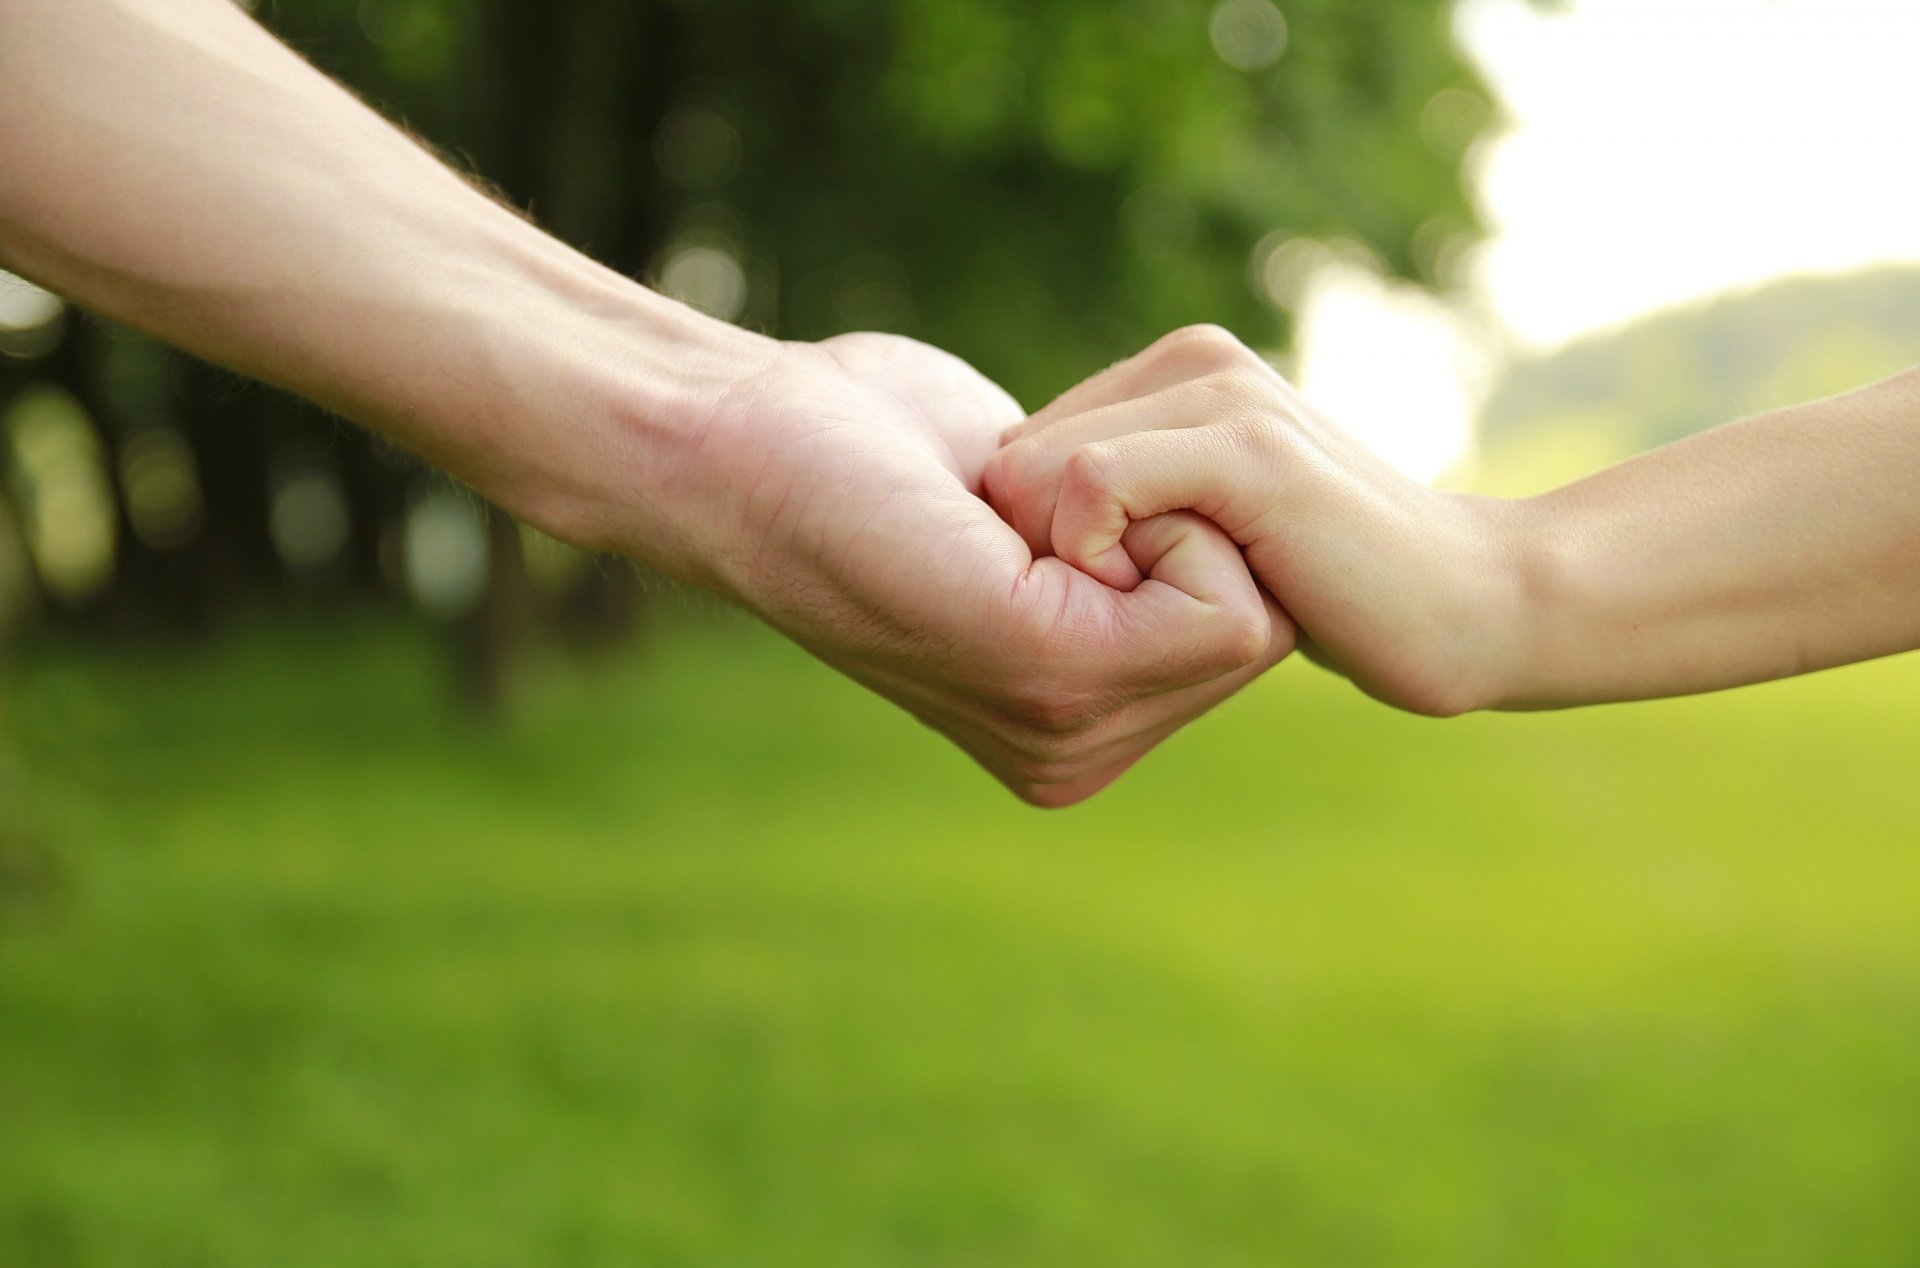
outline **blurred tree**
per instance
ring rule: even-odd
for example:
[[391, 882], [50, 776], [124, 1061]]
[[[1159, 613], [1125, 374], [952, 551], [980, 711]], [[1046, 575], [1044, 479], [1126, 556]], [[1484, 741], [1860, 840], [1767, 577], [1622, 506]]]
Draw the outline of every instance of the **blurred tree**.
[[1542, 431], [1581, 429], [1604, 433], [1606, 451], [1624, 456], [1748, 415], [1850, 390], [1912, 366], [1920, 342], [1920, 268], [1883, 267], [1840, 276], [1789, 278], [1748, 292], [1683, 306], [1512, 365], [1496, 385], [1482, 414], [1482, 440], [1496, 449]]
[[[1288, 339], [1289, 239], [1347, 239], [1392, 273], [1439, 285], [1479, 227], [1461, 181], [1463, 156], [1494, 115], [1483, 87], [1450, 40], [1448, 0], [1016, 0], [549, 0], [263, 0], [259, 17], [310, 57], [582, 249], [719, 315], [797, 339], [859, 327], [893, 330], [951, 348], [1033, 404], [1176, 325], [1208, 319], [1276, 349]], [[288, 585], [285, 542], [276, 542], [276, 493], [291, 487], [285, 454], [325, 452], [319, 476], [341, 488], [351, 521], [344, 561], [299, 582], [372, 591], [389, 586], [411, 478], [373, 441], [208, 367], [169, 364], [131, 337], [81, 322], [52, 362], [0, 365], [0, 397], [31, 379], [55, 378], [85, 399], [111, 453], [156, 424], [184, 434], [206, 505], [196, 540], [155, 545], [123, 526], [123, 575], [107, 608], [212, 615], [238, 596]], [[475, 699], [491, 699], [529, 612], [518, 530], [498, 515], [489, 528], [491, 580], [461, 636], [463, 678]], [[602, 613], [631, 606], [630, 570], [576, 571], [601, 598], [564, 610]]]

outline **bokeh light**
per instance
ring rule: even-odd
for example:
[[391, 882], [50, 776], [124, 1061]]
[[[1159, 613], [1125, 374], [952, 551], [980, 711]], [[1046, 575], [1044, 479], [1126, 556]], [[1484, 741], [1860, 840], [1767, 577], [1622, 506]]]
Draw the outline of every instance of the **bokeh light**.
[[65, 305], [57, 296], [8, 272], [0, 271], [0, 356], [21, 360], [32, 359], [49, 353], [57, 346], [64, 327]]
[[693, 190], [708, 191], [720, 187], [733, 175], [740, 161], [740, 137], [733, 124], [716, 111], [702, 106], [687, 106], [672, 111], [662, 120], [654, 135], [653, 152], [661, 171], [678, 184]]
[[1273, 231], [1260, 239], [1249, 254], [1248, 269], [1249, 284], [1255, 293], [1277, 308], [1293, 312], [1302, 302], [1315, 273], [1335, 262], [1335, 251], [1327, 243], [1281, 231]]
[[1492, 122], [1494, 115], [1492, 104], [1479, 93], [1455, 86], [1442, 89], [1431, 96], [1422, 109], [1420, 124], [1423, 138], [1436, 153], [1447, 159], [1455, 159], [1465, 152]]
[[117, 514], [96, 430], [81, 404], [69, 392], [48, 386], [36, 386], [21, 393], [7, 409], [4, 428], [10, 451], [9, 473], [12, 499], [20, 512], [26, 541], [41, 582], [49, 594], [67, 606], [79, 606], [102, 591], [114, 576]]
[[1420, 288], [1386, 279], [1351, 256], [1337, 257], [1306, 277], [1301, 293], [1302, 331], [1294, 354], [1298, 386], [1314, 405], [1403, 473], [1427, 482], [1453, 470], [1471, 455], [1473, 424], [1490, 362], [1476, 352], [1478, 331], [1447, 306]]
[[439, 23], [439, 17], [433, 7], [418, 0], [360, 0], [357, 15], [361, 30], [371, 42], [389, 51], [409, 51], [434, 34]]
[[1222, 60], [1235, 69], [1252, 72], [1270, 67], [1280, 59], [1287, 46], [1288, 27], [1282, 12], [1269, 0], [1222, 0], [1212, 11], [1209, 29], [1213, 47]]
[[270, 531], [275, 548], [287, 570], [297, 576], [314, 577], [328, 573], [341, 559], [347, 544], [351, 525], [347, 498], [334, 464], [324, 452], [303, 443], [285, 446], [275, 458], [270, 505]]
[[438, 616], [450, 618], [468, 611], [485, 592], [490, 556], [484, 512], [472, 494], [437, 482], [411, 506], [404, 522], [402, 548], [404, 574], [408, 592], [421, 607]]
[[747, 299], [747, 280], [739, 258], [715, 241], [693, 241], [670, 248], [660, 270], [659, 287], [665, 293], [722, 320], [733, 321], [744, 310]]
[[204, 520], [203, 500], [192, 451], [183, 432], [167, 424], [154, 424], [137, 428], [120, 443], [119, 472], [127, 514], [136, 536], [149, 548], [159, 551], [177, 550], [193, 541]]

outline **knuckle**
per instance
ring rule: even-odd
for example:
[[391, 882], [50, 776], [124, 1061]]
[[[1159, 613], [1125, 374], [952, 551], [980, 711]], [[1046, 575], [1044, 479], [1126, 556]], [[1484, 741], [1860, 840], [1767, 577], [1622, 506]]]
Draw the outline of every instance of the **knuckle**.
[[1271, 460], [1277, 448], [1274, 425], [1263, 415], [1242, 411], [1217, 424], [1219, 437], [1242, 459], [1252, 459], [1264, 462]]
[[1006, 789], [1038, 811], [1056, 811], [1068, 807], [1082, 798], [1067, 786], [1025, 776], [1025, 772], [1018, 772], [1006, 781]]
[[1283, 474], [1282, 443], [1276, 422], [1264, 412], [1239, 410], [1214, 426], [1215, 435], [1224, 448], [1223, 457], [1232, 463], [1234, 469], [1244, 473], [1242, 486], [1269, 494], [1278, 487]]
[[1164, 338], [1156, 348], [1161, 356], [1199, 372], [1237, 366], [1253, 355], [1239, 339], [1223, 327], [1208, 322], [1180, 328]]
[[[996, 617], [1005, 645], [1007, 663], [1027, 667], [1047, 664], [1063, 616], [1064, 600], [1038, 585], [1023, 585], [1011, 596], [1007, 608]], [[1016, 689], [1001, 702], [1015, 706], [1036, 688], [1029, 684]]]
[[1057, 492], [1051, 485], [1043, 468], [1044, 448], [1034, 440], [1018, 440], [1008, 444], [990, 458], [982, 476], [982, 492], [986, 502], [1038, 552], [1049, 545], [1052, 512]]
[[1029, 668], [1024, 680], [1002, 693], [994, 705], [1002, 723], [1003, 739], [1018, 758], [1054, 764], [1074, 760], [1112, 707], [1104, 695], [1061, 657], [1057, 641], [1050, 636], [1044, 643], [1029, 646], [1023, 659]]
[[1025, 437], [1010, 442], [995, 453], [989, 467], [997, 471], [1002, 486], [1011, 494], [1017, 496], [1030, 493], [1038, 482], [1042, 456], [1042, 447], [1034, 437]]
[[1084, 800], [1085, 795], [1070, 784], [1040, 780], [1028, 780], [1017, 777], [1006, 785], [1020, 801], [1036, 809], [1047, 810], [1063, 809]]
[[1045, 686], [1023, 692], [1011, 704], [1010, 717], [1025, 734], [1026, 743], [1021, 746], [1029, 755], [1048, 760], [1061, 760], [1069, 755], [1070, 741], [1085, 733], [1097, 720], [1097, 715], [1086, 697], [1080, 693], [1053, 686]]
[[1272, 627], [1263, 610], [1239, 605], [1213, 610], [1200, 628], [1195, 631], [1198, 637], [1193, 664], [1204, 680], [1247, 668], [1266, 656], [1272, 641]]
[[1443, 719], [1457, 717], [1472, 711], [1475, 705], [1464, 684], [1439, 678], [1410, 681], [1393, 694], [1396, 698], [1395, 703], [1407, 711], [1421, 716]]
[[1224, 406], [1242, 410], [1258, 409], [1269, 404], [1270, 398], [1267, 394], [1270, 385], [1265, 374], [1258, 367], [1241, 364], [1219, 369], [1199, 381], [1199, 385]]
[[1235, 669], [1251, 665], [1265, 656], [1272, 641], [1271, 622], [1263, 610], [1248, 609], [1233, 612], [1226, 617], [1222, 638], [1223, 647], [1231, 662], [1229, 668]]
[[998, 509], [1004, 510], [1017, 500], [1021, 488], [1019, 458], [1015, 452], [1016, 442], [1000, 449], [990, 456], [982, 472], [982, 488], [989, 503]]
[[1087, 761], [1070, 756], [1034, 755], [1016, 757], [1001, 773], [1002, 780], [1016, 796], [1030, 805], [1045, 808], [1057, 808], [1075, 803], [1089, 795], [1088, 777], [1098, 769]]
[[1074, 450], [1067, 458], [1063, 473], [1063, 488], [1073, 487], [1095, 495], [1106, 495], [1112, 492], [1109, 451], [1102, 444], [1089, 444]]

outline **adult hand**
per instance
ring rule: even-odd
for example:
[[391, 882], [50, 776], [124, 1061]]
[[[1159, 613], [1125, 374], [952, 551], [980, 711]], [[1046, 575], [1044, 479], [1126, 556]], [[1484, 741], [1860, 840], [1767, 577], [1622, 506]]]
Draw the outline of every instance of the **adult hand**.
[[703, 473], [686, 505], [703, 528], [686, 546], [684, 574], [733, 596], [828, 662], [899, 703], [958, 743], [1025, 800], [1044, 807], [1071, 804], [1104, 787], [1167, 735], [1282, 658], [1292, 648], [1292, 625], [1255, 586], [1237, 549], [1211, 525], [1190, 514], [1161, 515], [1130, 526], [1125, 539], [1145, 578], [1127, 593], [1109, 587], [1054, 558], [1038, 558], [980, 497], [982, 470], [1021, 411], [1009, 397], [956, 358], [905, 338], [860, 333], [813, 344], [769, 344], [763, 362], [725, 393], [680, 466]]
[[302, 393], [418, 452], [524, 520], [575, 544], [614, 549], [737, 598], [819, 654], [948, 733], [1029, 801], [1061, 805], [1094, 792], [1176, 727], [1284, 653], [1290, 642], [1229, 542], [1192, 516], [1144, 523], [1128, 538], [1151, 580], [1120, 594], [1050, 558], [1039, 562], [978, 497], [981, 469], [1018, 407], [954, 359], [903, 339], [859, 335], [812, 346], [777, 343], [701, 316], [591, 262], [476, 191], [223, 0], [127, 0], [114, 4], [0, 4], [0, 74], [11, 94], [0, 127], [0, 265], [218, 363]]

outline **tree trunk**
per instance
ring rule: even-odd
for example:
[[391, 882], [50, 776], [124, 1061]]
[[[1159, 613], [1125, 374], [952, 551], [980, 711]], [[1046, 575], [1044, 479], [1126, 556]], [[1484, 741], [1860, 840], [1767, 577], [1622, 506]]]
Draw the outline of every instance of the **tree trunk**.
[[[559, 237], [635, 272], [658, 244], [663, 218], [659, 179], [604, 180], [602, 173], [647, 160], [651, 135], [678, 82], [673, 67], [675, 24], [667, 7], [590, 1], [533, 5], [517, 0], [497, 0], [491, 15], [496, 34], [486, 44], [497, 60], [489, 69], [497, 94], [477, 134], [494, 142], [477, 148], [481, 171], [517, 205], [531, 209]], [[462, 689], [468, 704], [482, 712], [495, 711], [502, 702], [512, 659], [530, 632], [535, 614], [516, 523], [497, 509], [490, 517], [490, 564], [486, 593], [459, 629]], [[641, 592], [628, 564], [591, 573], [581, 584], [597, 591], [591, 602], [565, 604], [553, 614], [564, 623], [583, 618], [594, 635], [633, 627]]]
[[482, 718], [498, 717], [507, 705], [510, 672], [531, 629], [530, 589], [516, 520], [497, 509], [489, 508], [487, 525], [489, 556], [488, 584], [474, 611], [460, 623], [458, 634], [460, 695], [463, 705]]

